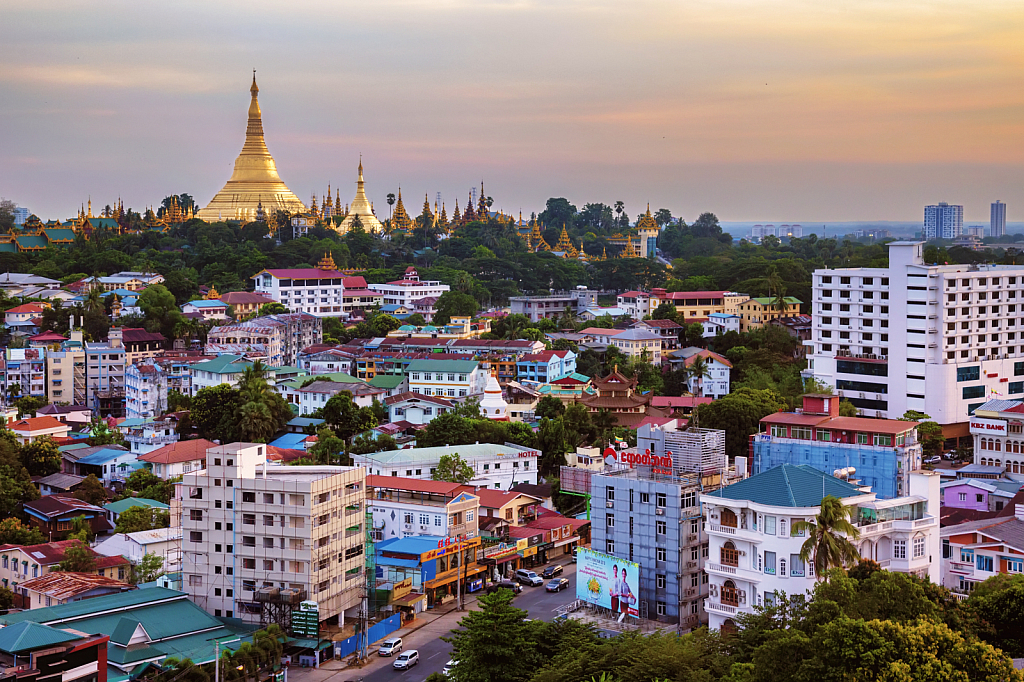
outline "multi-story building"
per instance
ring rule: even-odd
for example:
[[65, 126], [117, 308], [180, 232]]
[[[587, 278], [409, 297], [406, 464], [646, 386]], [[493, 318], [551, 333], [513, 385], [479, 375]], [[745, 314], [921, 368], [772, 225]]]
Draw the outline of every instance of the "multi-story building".
[[[973, 442], [974, 464], [1004, 468], [1006, 473], [1024, 474], [1024, 400], [993, 399], [986, 402], [975, 410], [970, 420], [970, 431]], [[1024, 394], [1024, 377], [1016, 381], [1007, 383], [1009, 394]], [[1020, 376], [1024, 376], [1024, 362], [1016, 364], [1021, 366]]]
[[131, 364], [149, 358], [154, 358], [162, 354], [166, 340], [160, 333], [149, 332], [142, 328], [134, 328], [126, 327], [120, 330], [122, 344], [125, 350], [127, 364]]
[[740, 327], [743, 332], [759, 329], [774, 320], [799, 315], [802, 302], [794, 297], [784, 297], [784, 309], [780, 311], [776, 305], [777, 301], [774, 297], [759, 297], [746, 299], [739, 306]]
[[[31, 608], [24, 600], [26, 596], [19, 586], [25, 581], [59, 570], [60, 563], [64, 561], [67, 548], [80, 542], [76, 540], [60, 540], [37, 545], [4, 545], [0, 559], [0, 584], [14, 592], [15, 608]], [[99, 553], [90, 548], [86, 548], [87, 554], [96, 561], [96, 567], [91, 573], [123, 580], [130, 566], [129, 561], [120, 555], [110, 556]]]
[[46, 381], [46, 361], [47, 349], [41, 348], [6, 348], [5, 353], [5, 386], [7, 395], [15, 397], [26, 396], [46, 397], [48, 393]]
[[30, 444], [43, 437], [64, 438], [68, 436], [72, 426], [51, 416], [33, 417], [28, 417], [15, 421], [8, 422], [5, 427], [14, 437], [16, 442], [23, 444]]
[[945, 202], [940, 202], [936, 205], [929, 205], [925, 207], [924, 215], [923, 236], [925, 240], [943, 239], [951, 240], [961, 235], [963, 230], [963, 205], [951, 205]]
[[1016, 575], [1024, 572], [1024, 505], [1006, 506], [996, 517], [943, 527], [940, 532], [942, 547], [941, 572], [941, 584], [959, 595], [968, 595], [981, 582], [998, 575]]
[[709, 597], [704, 601], [711, 629], [735, 629], [737, 615], [755, 613], [755, 607], [772, 604], [781, 592], [791, 596], [810, 594], [817, 581], [812, 563], [799, 558], [807, 533], [795, 524], [801, 521], [813, 521], [825, 496], [833, 496], [854, 509], [852, 521], [859, 531], [859, 538], [853, 541], [861, 557], [878, 562], [886, 570], [913, 574], [938, 583], [940, 562], [939, 531], [940, 477], [937, 472], [914, 472], [910, 477], [908, 496], [881, 501], [863, 487], [807, 466], [784, 464], [723, 488], [700, 495], [710, 544], [705, 570], [710, 579]]
[[921, 242], [891, 242], [889, 246], [889, 267], [816, 270], [813, 283], [813, 339], [809, 342], [808, 373], [836, 389], [839, 396], [849, 399], [865, 416], [899, 418], [908, 410], [925, 413], [941, 425], [966, 423], [970, 414], [992, 394], [1002, 394], [1016, 377], [1024, 376], [1024, 329], [1019, 322], [1024, 299], [1018, 292], [1024, 281], [1024, 267], [1007, 265], [945, 265], [925, 264]]
[[383, 297], [383, 305], [401, 305], [411, 310], [414, 305], [414, 301], [429, 297], [439, 297], [444, 293], [450, 291], [450, 287], [438, 281], [428, 281], [420, 280], [418, 273], [414, 267], [409, 267], [401, 280], [397, 280], [387, 283], [376, 283], [362, 286], [378, 293]]
[[473, 492], [473, 487], [455, 483], [400, 477], [367, 475], [367, 504], [371, 507], [373, 515], [373, 535], [375, 541], [415, 536], [432, 536], [473, 538], [479, 535], [480, 498]]
[[709, 291], [667, 292], [662, 288], [653, 288], [651, 294], [651, 301], [652, 311], [664, 302], [669, 302], [675, 306], [676, 312], [684, 319], [696, 318], [705, 319], [714, 313], [738, 314], [740, 304], [750, 297], [745, 294], [727, 291]]
[[409, 382], [409, 391], [424, 395], [451, 398], [465, 398], [469, 396], [482, 396], [487, 382], [488, 372], [481, 364], [472, 360], [424, 360], [412, 360], [405, 369]]
[[[225, 354], [210, 360], [191, 365], [189, 371], [191, 376], [189, 384], [190, 394], [194, 396], [201, 389], [227, 383], [232, 387], [236, 389], [245, 370], [252, 367], [254, 363], [235, 355]], [[277, 368], [267, 366], [265, 378], [271, 386], [275, 386]]]
[[630, 358], [640, 358], [645, 359], [655, 366], [661, 366], [663, 341], [661, 334], [638, 327], [609, 336], [608, 345], [615, 347], [624, 355]]
[[131, 451], [137, 455], [146, 454], [162, 448], [169, 444], [177, 443], [180, 435], [177, 433], [178, 421], [170, 419], [160, 419], [153, 417], [145, 418], [127, 418], [119, 426]]
[[232, 353], [238, 355], [254, 354], [264, 357], [267, 364], [278, 366], [295, 365], [302, 350], [311, 345], [322, 342], [322, 318], [303, 312], [265, 316], [213, 328], [209, 333], [206, 352], [212, 354]]
[[125, 371], [125, 398], [126, 418], [131, 419], [148, 419], [162, 415], [167, 410], [167, 395], [168, 391], [167, 378], [162, 367], [153, 361], [130, 364]]
[[839, 416], [839, 398], [835, 396], [808, 394], [803, 397], [803, 410], [798, 413], [774, 413], [762, 419], [760, 433], [755, 435], [751, 446], [752, 472], [757, 474], [783, 464], [811, 466], [825, 473], [852, 467], [856, 470], [856, 478], [883, 499], [899, 497], [908, 494], [911, 473], [922, 466], [922, 447], [916, 436], [918, 422]]
[[192, 601], [216, 617], [235, 617], [250, 623], [260, 623], [264, 609], [287, 614], [306, 598], [318, 602], [321, 621], [337, 616], [340, 625], [358, 607], [365, 591], [364, 550], [366, 541], [365, 470], [361, 467], [320, 466], [290, 467], [268, 465], [265, 444], [234, 443], [209, 449], [206, 469], [184, 475], [182, 486], [187, 492], [182, 499], [182, 565], [184, 589]]
[[76, 405], [86, 405], [86, 384], [85, 380], [86, 364], [83, 336], [80, 330], [70, 331], [70, 339], [62, 343], [59, 350], [48, 350], [45, 357], [46, 369], [47, 400], [52, 404], [65, 403]]
[[236, 318], [244, 317], [253, 313], [257, 313], [262, 306], [275, 300], [269, 294], [249, 292], [228, 292], [218, 297], [220, 301], [230, 306], [231, 311]]
[[618, 295], [616, 302], [618, 307], [624, 310], [627, 315], [636, 320], [640, 320], [647, 316], [649, 316], [660, 303], [659, 299], [648, 292], [633, 290]]
[[102, 416], [124, 416], [126, 350], [123, 344], [122, 330], [118, 328], [110, 328], [106, 342], [99, 343], [85, 342], [86, 369], [85, 380], [86, 404]]
[[525, 354], [519, 358], [516, 364], [516, 377], [518, 381], [523, 382], [546, 383], [573, 373], [576, 369], [576, 355], [571, 350], [549, 351], [531, 354]]
[[652, 319], [637, 321], [632, 326], [636, 328], [640, 328], [659, 335], [662, 339], [662, 347], [663, 351], [675, 350], [679, 345], [679, 336], [683, 329], [682, 325], [673, 320], [663, 319], [658, 320]]
[[705, 338], [709, 338], [724, 334], [730, 331], [740, 332], [741, 328], [741, 319], [738, 315], [723, 313], [712, 313], [705, 319], [701, 321], [704, 330], [702, 336]]
[[194, 439], [168, 443], [162, 447], [139, 456], [137, 460], [149, 464], [153, 474], [164, 480], [172, 479], [185, 474], [205, 468], [207, 451], [217, 444], [205, 439]]
[[384, 399], [383, 403], [388, 409], [390, 422], [395, 423], [404, 421], [414, 425], [425, 425], [431, 422], [435, 417], [448, 412], [453, 412], [456, 408], [455, 403], [443, 398], [424, 395], [407, 391]]
[[345, 304], [346, 290], [367, 292], [367, 285], [363, 276], [349, 276], [337, 269], [332, 258], [326, 255], [315, 268], [269, 269], [263, 270], [252, 277], [255, 284], [255, 293], [279, 302], [295, 313], [306, 313], [320, 317], [337, 317], [346, 316]]
[[458, 454], [474, 472], [470, 484], [477, 488], [491, 488], [508, 491], [517, 483], [537, 483], [539, 451], [530, 448], [484, 443], [463, 445], [417, 448], [353, 455], [354, 465], [367, 467], [368, 474], [383, 476], [401, 476], [426, 480], [431, 479], [442, 457]]
[[198, 315], [204, 320], [224, 320], [228, 319], [228, 305], [222, 301], [218, 300], [199, 299], [186, 303], [181, 306], [181, 310], [184, 315], [193, 314]]
[[164, 282], [164, 277], [157, 273], [148, 273], [132, 271], [124, 271], [108, 276], [86, 278], [83, 282], [83, 291], [88, 291], [97, 286], [103, 291], [113, 291], [119, 289], [123, 289], [131, 291], [140, 291], [152, 285]]
[[586, 309], [597, 305], [598, 291], [589, 289], [582, 285], [573, 290], [555, 292], [549, 295], [531, 296], [519, 296], [509, 297], [511, 314], [521, 314], [527, 316], [533, 323], [545, 318], [557, 318], [563, 315], [567, 307], [572, 315], [577, 315]]
[[675, 369], [689, 368], [699, 356], [707, 365], [708, 374], [703, 377], [691, 376], [687, 378], [687, 391], [692, 394], [717, 399], [729, 394], [730, 388], [732, 363], [722, 355], [708, 350], [695, 347], [689, 347], [674, 351], [668, 355], [667, 362]]
[[1005, 235], [1006, 215], [1006, 205], [1000, 201], [998, 199], [995, 203], [991, 204], [990, 215], [990, 223], [989, 236], [994, 237], [1000, 237]]

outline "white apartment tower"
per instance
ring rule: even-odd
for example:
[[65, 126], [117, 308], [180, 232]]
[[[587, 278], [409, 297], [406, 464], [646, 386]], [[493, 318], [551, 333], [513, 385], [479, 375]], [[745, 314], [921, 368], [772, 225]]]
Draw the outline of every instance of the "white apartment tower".
[[275, 608], [295, 606], [302, 600], [317, 601], [321, 620], [337, 615], [342, 625], [346, 611], [359, 606], [364, 590], [365, 502], [365, 470], [361, 467], [321, 466], [286, 467], [267, 463], [265, 444], [235, 443], [208, 449], [206, 470], [184, 474], [182, 502], [182, 566], [184, 587], [191, 600], [215, 616], [233, 617], [257, 624]]
[[966, 423], [972, 411], [992, 397], [1008, 397], [1009, 384], [1024, 374], [1024, 291], [1024, 267], [1005, 265], [948, 265], [926, 264], [923, 259], [923, 242], [893, 242], [889, 245], [889, 267], [816, 270], [813, 276], [813, 332], [808, 347], [808, 374], [835, 388], [838, 395], [850, 399], [865, 416], [899, 419], [908, 409], [923, 412], [940, 424]]
[[925, 240], [944, 239], [951, 240], [961, 235], [963, 231], [963, 205], [951, 205], [945, 202], [940, 202], [939, 204], [926, 206], [924, 216], [924, 228], [923, 235]]
[[994, 237], [1000, 237], [1005, 235], [1006, 215], [1006, 205], [1000, 201], [998, 200], [991, 204], [990, 219], [990, 229], [989, 236]]

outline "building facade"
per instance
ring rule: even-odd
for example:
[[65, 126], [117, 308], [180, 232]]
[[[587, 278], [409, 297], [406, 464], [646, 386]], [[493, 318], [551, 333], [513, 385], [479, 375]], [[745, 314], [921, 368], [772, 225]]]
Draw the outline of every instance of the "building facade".
[[373, 534], [375, 541], [417, 536], [459, 537], [472, 538], [479, 536], [480, 499], [472, 491], [472, 487], [455, 483], [398, 477], [369, 475], [367, 479], [368, 501], [373, 513]]
[[277, 366], [296, 365], [300, 352], [309, 346], [322, 342], [322, 320], [318, 317], [304, 312], [264, 316], [242, 322], [216, 327], [209, 331], [206, 352], [212, 354], [228, 353], [248, 356], [253, 353], [264, 358], [266, 364]]
[[574, 290], [555, 292], [549, 295], [539, 296], [515, 296], [509, 298], [511, 314], [521, 314], [527, 316], [533, 323], [545, 318], [557, 318], [563, 315], [567, 307], [573, 315], [577, 315], [586, 309], [597, 305], [598, 291], [590, 290], [585, 286], [581, 286]]
[[318, 602], [321, 621], [336, 616], [342, 625], [346, 612], [358, 607], [364, 593], [365, 529], [365, 473], [362, 467], [315, 466], [309, 467], [267, 466], [266, 445], [237, 443], [209, 449], [206, 469], [184, 475], [183, 486], [187, 491], [182, 500], [182, 564], [184, 588], [192, 601], [216, 617], [232, 617], [259, 624], [262, 611], [272, 607], [282, 590], [295, 590], [293, 596]]
[[129, 365], [125, 371], [125, 397], [126, 419], [149, 419], [162, 415], [167, 408], [167, 395], [168, 391], [167, 378], [162, 367], [158, 364], [151, 361], [137, 363]]
[[516, 363], [516, 379], [521, 382], [546, 383], [574, 373], [576, 369], [576, 355], [570, 350], [562, 351], [544, 351], [533, 354], [523, 354]]
[[990, 214], [990, 221], [989, 236], [994, 237], [1000, 237], [1005, 235], [1006, 215], [1006, 205], [998, 200], [991, 205]]
[[1024, 330], [1019, 321], [1024, 299], [1019, 292], [1024, 280], [1024, 267], [1005, 265], [928, 265], [923, 258], [922, 242], [891, 242], [889, 246], [889, 267], [814, 271], [813, 336], [808, 349], [808, 373], [836, 390], [837, 395], [851, 401], [865, 416], [899, 418], [908, 410], [923, 412], [940, 424], [966, 423], [973, 411], [984, 403], [991, 394], [1003, 394], [1024, 375]]
[[923, 236], [925, 240], [945, 239], [950, 241], [961, 235], [963, 231], [963, 205], [951, 205], [945, 202], [940, 202], [936, 205], [930, 205], [925, 207], [924, 215]]
[[478, 362], [471, 360], [412, 360], [406, 368], [409, 386], [409, 391], [427, 396], [435, 396], [449, 398], [465, 398], [469, 396], [482, 396], [486, 386], [488, 373]]
[[830, 495], [855, 508], [853, 522], [860, 534], [855, 543], [861, 557], [878, 562], [883, 569], [913, 574], [938, 583], [940, 563], [939, 521], [939, 473], [919, 472], [911, 475], [909, 496], [883, 501], [861, 487], [806, 466], [784, 465], [701, 496], [710, 546], [706, 570], [711, 584], [705, 604], [711, 629], [737, 628], [736, 615], [754, 613], [756, 606], [771, 605], [782, 592], [790, 596], [810, 594], [817, 582], [812, 562], [804, 562], [799, 555], [807, 534], [796, 523], [814, 520], [824, 496]]
[[415, 301], [428, 297], [439, 297], [444, 293], [450, 291], [450, 287], [438, 281], [429, 281], [421, 280], [415, 268], [409, 267], [402, 280], [396, 280], [388, 283], [372, 284], [363, 287], [379, 293], [383, 298], [383, 305], [400, 305], [412, 310]]
[[[1008, 473], [1019, 474], [1024, 472], [1024, 402], [1017, 400], [992, 399], [976, 409], [970, 420], [970, 431], [973, 442], [974, 462], [977, 465], [1001, 467]], [[1024, 383], [1023, 379], [1009, 386], [1021, 387]], [[1019, 387], [1014, 393], [1024, 393]]]
[[474, 473], [469, 485], [479, 488], [489, 488], [506, 491], [518, 483], [537, 483], [539, 451], [529, 448], [483, 443], [455, 446], [444, 446], [408, 449], [353, 455], [354, 465], [366, 467], [368, 474], [411, 478], [426, 480], [431, 479], [442, 457], [458, 454], [469, 466]]
[[346, 311], [346, 289], [366, 293], [367, 285], [363, 276], [350, 276], [338, 271], [331, 256], [325, 256], [315, 268], [271, 269], [261, 271], [252, 277], [255, 284], [255, 293], [281, 303], [292, 311], [323, 317], [341, 317], [352, 311]]

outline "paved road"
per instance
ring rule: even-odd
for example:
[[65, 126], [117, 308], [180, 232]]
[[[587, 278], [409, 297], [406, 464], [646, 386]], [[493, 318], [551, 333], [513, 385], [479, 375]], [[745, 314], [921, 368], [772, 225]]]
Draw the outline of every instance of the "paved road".
[[[406, 650], [415, 649], [419, 652], [420, 663], [409, 671], [397, 671], [392, 668], [392, 658], [381, 658], [374, 654], [372, 662], [360, 671], [340, 671], [323, 682], [338, 682], [361, 679], [365, 682], [420, 682], [434, 672], [440, 672], [450, 657], [451, 645], [439, 639], [456, 626], [462, 614], [454, 612], [403, 637]], [[527, 611], [532, 619], [550, 621], [555, 617], [557, 608], [575, 600], [575, 564], [567, 563], [563, 575], [570, 580], [570, 588], [558, 593], [547, 593], [543, 586], [534, 588], [524, 587], [523, 592], [515, 598], [514, 605]], [[290, 682], [311, 682], [298, 675], [290, 675]]]

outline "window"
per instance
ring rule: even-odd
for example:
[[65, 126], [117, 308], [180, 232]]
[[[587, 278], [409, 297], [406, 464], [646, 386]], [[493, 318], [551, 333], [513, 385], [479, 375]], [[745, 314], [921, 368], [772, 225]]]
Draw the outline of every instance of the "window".
[[606, 526], [609, 528], [613, 528], [615, 525], [615, 518], [613, 513], [606, 513]]
[[783, 438], [787, 437], [787, 427], [784, 425], [771, 425], [770, 432], [773, 437], [778, 437]]
[[816, 429], [816, 438], [818, 441], [829, 442], [831, 441], [831, 431], [826, 429]]
[[805, 574], [804, 563], [798, 554], [790, 554], [790, 577], [803, 577]]
[[666, 561], [666, 557], [667, 553], [665, 548], [659, 546], [656, 551], [656, 560], [662, 562]]
[[606, 486], [606, 499], [610, 501], [615, 501], [615, 491], [614, 487], [610, 486]]
[[892, 443], [892, 436], [885, 434], [873, 434], [873, 443], [875, 446], [886, 447], [891, 447]]
[[958, 501], [962, 502], [966, 502], [967, 497], [967, 493], [959, 493], [958, 496]]
[[811, 429], [807, 427], [798, 427], [794, 426], [790, 428], [791, 433], [791, 437], [795, 439], [807, 440], [811, 440]]
[[980, 379], [980, 366], [974, 366], [972, 367], [962, 367], [957, 369], [957, 382], [976, 381]]
[[776, 574], [776, 552], [764, 551], [764, 573], [772, 575]]
[[202, 510], [194, 509], [190, 511], [190, 521], [202, 521], [203, 517], [203, 513]]
[[918, 537], [914, 538], [913, 543], [913, 558], [919, 558], [925, 556], [925, 539], [922, 535]]
[[189, 538], [190, 542], [199, 543], [203, 542], [203, 533], [199, 531], [190, 531]]
[[992, 572], [994, 563], [992, 556], [980, 555], [976, 555], [976, 564], [977, 570]]
[[246, 503], [255, 503], [256, 497], [254, 492], [242, 492], [242, 501]]
[[615, 553], [614, 552], [614, 541], [610, 539], [606, 539], [606, 553], [611, 554]]
[[656, 522], [656, 533], [659, 535], [667, 535], [667, 522], [660, 520]]
[[974, 399], [984, 397], [985, 393], [985, 386], [975, 386], [973, 387], [964, 387], [962, 390], [962, 395], [963, 399]]
[[764, 534], [769, 535], [776, 535], [776, 516], [764, 516]]
[[656, 601], [656, 612], [658, 616], [664, 616], [666, 613], [666, 603], [663, 601]]
[[1007, 559], [1007, 571], [1013, 573], [1019, 573], [1024, 572], [1024, 560], [1016, 559]]
[[857, 433], [856, 440], [857, 444], [862, 445], [867, 445], [869, 442], [869, 434], [863, 433]]
[[893, 558], [898, 559], [907, 559], [907, 544], [905, 540], [893, 540]]
[[665, 507], [667, 503], [666, 500], [666, 493], [656, 493], [656, 507]]
[[976, 502], [983, 502], [984, 500], [983, 494], [976, 494]]

